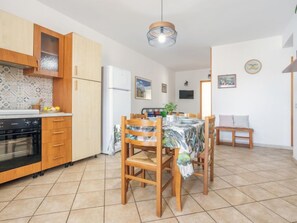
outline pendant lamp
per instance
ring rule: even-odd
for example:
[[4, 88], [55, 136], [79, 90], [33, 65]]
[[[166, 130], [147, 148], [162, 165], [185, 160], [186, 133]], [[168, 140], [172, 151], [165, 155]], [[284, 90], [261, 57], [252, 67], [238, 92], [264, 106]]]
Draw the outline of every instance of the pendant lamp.
[[163, 21], [163, 0], [161, 0], [161, 21], [155, 22], [150, 25], [149, 28], [147, 35], [149, 45], [153, 46], [154, 47], [169, 47], [175, 44], [176, 43], [177, 33], [174, 24], [171, 23], [166, 21]]

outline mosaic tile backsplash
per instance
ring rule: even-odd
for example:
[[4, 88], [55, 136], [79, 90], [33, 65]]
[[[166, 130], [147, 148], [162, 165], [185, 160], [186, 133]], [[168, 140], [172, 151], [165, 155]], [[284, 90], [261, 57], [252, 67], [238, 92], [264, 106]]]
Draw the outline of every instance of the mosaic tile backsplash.
[[36, 104], [42, 97], [43, 101], [42, 106], [51, 106], [53, 102], [53, 80], [49, 78], [31, 77], [32, 76], [23, 75], [23, 70], [13, 67], [0, 65], [0, 109], [26, 109], [30, 108], [32, 104]]

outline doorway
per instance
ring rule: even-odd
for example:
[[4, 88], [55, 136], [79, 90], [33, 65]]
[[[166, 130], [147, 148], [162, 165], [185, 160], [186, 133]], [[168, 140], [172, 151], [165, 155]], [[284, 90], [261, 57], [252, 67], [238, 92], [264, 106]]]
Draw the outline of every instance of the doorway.
[[201, 117], [203, 120], [206, 116], [210, 116], [212, 112], [211, 101], [211, 81], [209, 80], [202, 80], [204, 81], [200, 81], [200, 111]]

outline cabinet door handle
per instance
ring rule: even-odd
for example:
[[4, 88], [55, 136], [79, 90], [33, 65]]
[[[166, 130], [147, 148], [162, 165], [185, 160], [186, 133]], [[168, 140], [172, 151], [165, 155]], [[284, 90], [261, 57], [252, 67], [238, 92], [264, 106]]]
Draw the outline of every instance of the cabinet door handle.
[[63, 134], [64, 132], [65, 131], [60, 131], [58, 132], [53, 132], [54, 135], [59, 134]]
[[63, 122], [65, 120], [63, 119], [55, 119], [57, 120], [53, 120], [53, 122]]
[[55, 160], [59, 159], [64, 158], [63, 156], [59, 156], [52, 159]]
[[78, 67], [79, 66], [75, 65], [75, 73], [74, 71], [76, 77], [78, 74]]
[[79, 90], [78, 89], [78, 82], [79, 81], [75, 80], [75, 91]]
[[58, 144], [51, 146], [53, 147], [57, 147], [64, 146], [64, 143], [60, 143], [62, 144]]
[[39, 66], [40, 62], [38, 58], [36, 61], [37, 62], [37, 66], [36, 70], [38, 71], [40, 67]]

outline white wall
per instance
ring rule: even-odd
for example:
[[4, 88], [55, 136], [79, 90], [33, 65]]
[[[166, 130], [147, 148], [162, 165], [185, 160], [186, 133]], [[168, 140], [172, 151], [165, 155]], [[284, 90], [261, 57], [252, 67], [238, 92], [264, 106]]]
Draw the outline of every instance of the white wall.
[[[212, 89], [213, 107], [213, 113], [217, 116], [220, 114], [250, 115], [250, 125], [254, 130], [254, 143], [260, 145], [266, 145], [282, 147], [290, 147], [290, 75], [282, 74], [282, 70], [288, 65], [287, 59], [290, 54], [290, 50], [282, 49], [282, 36], [277, 36], [269, 38], [227, 45], [213, 47], [213, 85]], [[237, 87], [228, 89], [218, 89], [217, 84], [217, 76], [224, 74], [237, 74]], [[260, 73], [253, 75], [247, 74], [244, 69], [245, 62], [251, 59], [257, 59], [261, 61], [263, 66]]]
[[[142, 107], [158, 107], [162, 106], [169, 101], [175, 101], [174, 82], [174, 72], [146, 57], [113, 40], [62, 14], [46, 6], [35, 0], [25, 0], [27, 1], [19, 0], [0, 0], [0, 9], [11, 13], [61, 33], [66, 34], [71, 32], [75, 32], [101, 43], [103, 47], [102, 60], [103, 65], [111, 65], [131, 71], [133, 76], [132, 81], [133, 87], [132, 95], [133, 93], [132, 102], [132, 112], [140, 112]], [[140, 76], [152, 80], [152, 89], [153, 91], [152, 100], [136, 100], [134, 96], [134, 76]], [[168, 94], [161, 93], [161, 83], [166, 83], [168, 86]]]
[[[288, 44], [288, 40], [291, 36], [293, 37], [292, 40], [289, 50], [291, 51], [291, 55], [287, 57], [288, 65], [290, 61], [290, 57], [293, 56], [296, 60], [297, 42], [297, 28], [296, 30], [297, 24], [297, 15], [295, 14], [294, 13], [291, 20], [285, 29], [283, 35], [283, 44], [284, 46], [287, 42]], [[296, 160], [297, 160], [297, 105], [297, 82], [296, 73], [295, 71], [294, 78], [294, 125], [294, 148], [293, 155]], [[289, 74], [288, 74], [286, 75], [291, 75]]]
[[[203, 69], [199, 70], [186, 71], [176, 72], [175, 75], [175, 99], [177, 106], [178, 104], [177, 111], [179, 111], [189, 113], [196, 113], [200, 112], [200, 81], [203, 80], [208, 80], [208, 74], [210, 73], [210, 69]], [[194, 99], [179, 99], [179, 90], [194, 90]], [[188, 81], [188, 86], [184, 86], [185, 81]]]

